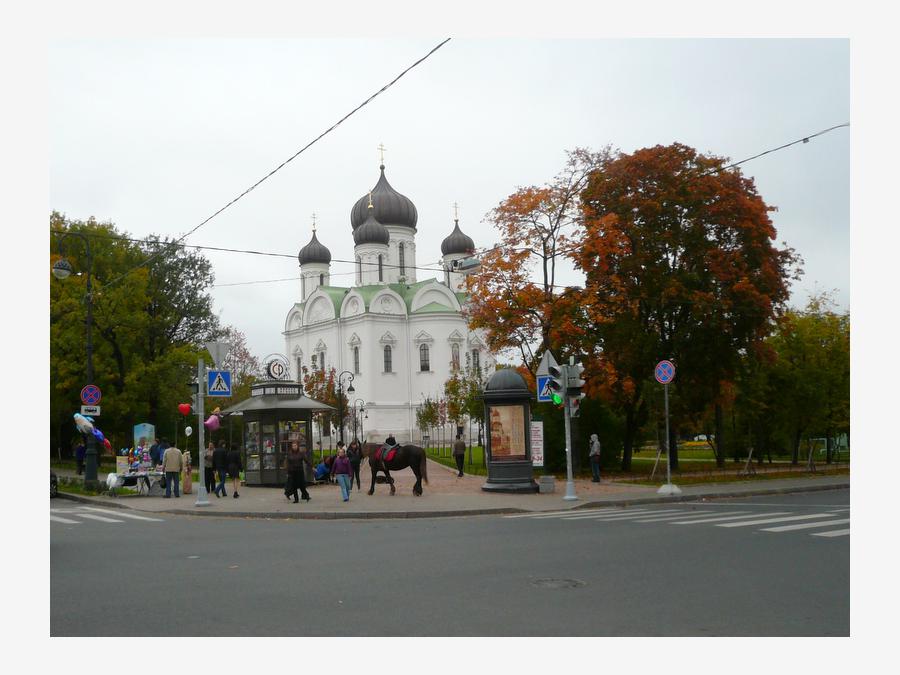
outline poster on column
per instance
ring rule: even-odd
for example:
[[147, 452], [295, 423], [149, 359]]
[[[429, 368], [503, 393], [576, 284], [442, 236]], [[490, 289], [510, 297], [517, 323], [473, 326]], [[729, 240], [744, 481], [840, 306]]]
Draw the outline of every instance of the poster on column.
[[534, 467], [543, 467], [544, 463], [543, 459], [544, 455], [543, 421], [531, 421], [531, 453], [532, 463]]

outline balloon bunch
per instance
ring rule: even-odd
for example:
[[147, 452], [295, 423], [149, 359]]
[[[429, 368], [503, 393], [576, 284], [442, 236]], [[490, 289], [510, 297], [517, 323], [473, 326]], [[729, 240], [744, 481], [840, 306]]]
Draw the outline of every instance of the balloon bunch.
[[75, 425], [79, 432], [86, 436], [89, 434], [93, 436], [99, 444], [107, 450], [111, 450], [111, 445], [108, 439], [106, 439], [101, 430], [95, 426], [91, 417], [84, 416], [76, 412], [73, 416]]

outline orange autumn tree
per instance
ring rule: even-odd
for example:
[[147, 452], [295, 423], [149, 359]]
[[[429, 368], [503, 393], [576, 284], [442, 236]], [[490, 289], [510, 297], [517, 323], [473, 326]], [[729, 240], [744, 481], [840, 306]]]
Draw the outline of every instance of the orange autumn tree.
[[551, 182], [541, 187], [520, 187], [488, 214], [486, 219], [500, 232], [500, 243], [481, 256], [481, 270], [467, 279], [470, 300], [466, 313], [471, 329], [480, 328], [485, 331], [489, 347], [496, 352], [513, 350], [519, 353], [522, 363], [533, 375], [540, 355], [547, 349], [567, 351], [566, 346], [581, 327], [575, 316], [576, 302], [565, 300], [571, 296], [556, 286], [557, 261], [565, 253], [565, 233], [579, 223], [582, 215], [581, 196], [589, 175], [609, 154], [608, 150], [593, 152], [584, 148], [568, 152], [566, 166]]
[[633, 441], [646, 413], [645, 384], [652, 380], [653, 365], [662, 358], [673, 359], [678, 369], [676, 387], [682, 408], [697, 411], [714, 405], [716, 413], [716, 455], [720, 465], [724, 462], [722, 406], [731, 394], [740, 357], [759, 344], [770, 332], [789, 295], [789, 280], [799, 275], [799, 259], [790, 248], [778, 249], [773, 243], [776, 233], [768, 214], [772, 210], [757, 193], [753, 180], [743, 176], [738, 168], [726, 169], [724, 158], [699, 154], [693, 148], [678, 143], [612, 156], [592, 173], [582, 195], [585, 211], [578, 246], [569, 254], [587, 278], [580, 305], [587, 317], [583, 348], [590, 355], [588, 385], [619, 405], [626, 418], [623, 470], [630, 470]]

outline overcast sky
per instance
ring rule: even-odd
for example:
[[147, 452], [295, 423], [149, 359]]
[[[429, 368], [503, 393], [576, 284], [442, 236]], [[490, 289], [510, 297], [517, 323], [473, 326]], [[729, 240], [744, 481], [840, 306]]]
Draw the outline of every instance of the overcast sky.
[[[738, 160], [850, 120], [850, 54], [847, 40], [631, 40], [454, 39], [276, 174], [188, 238], [187, 243], [289, 254], [293, 259], [207, 251], [217, 282], [212, 294], [222, 321], [243, 331], [257, 357], [285, 350], [281, 333], [286, 313], [299, 298], [299, 281], [245, 283], [298, 277], [297, 251], [311, 239], [311, 213], [317, 213], [318, 235], [337, 261], [354, 258], [349, 209], [378, 181], [379, 144], [384, 143], [387, 178], [418, 208], [417, 261], [421, 267], [438, 262], [441, 242], [452, 230], [452, 203], [458, 202], [461, 229], [483, 248], [496, 242], [495, 232], [483, 222], [486, 213], [519, 186], [545, 183], [564, 165], [566, 149], [608, 145], [626, 151], [675, 141]], [[441, 39], [192, 40], [105, 40], [54, 42], [49, 52], [50, 207], [76, 219], [110, 220], [133, 236], [180, 236], [236, 197], [434, 47]], [[803, 256], [805, 275], [794, 287], [793, 302], [800, 306], [815, 290], [832, 290], [841, 307], [850, 307], [850, 131], [841, 129], [743, 165], [774, 212], [779, 238]], [[352, 264], [332, 262], [332, 285], [352, 283]], [[563, 283], [578, 283], [575, 271], [564, 274]]]

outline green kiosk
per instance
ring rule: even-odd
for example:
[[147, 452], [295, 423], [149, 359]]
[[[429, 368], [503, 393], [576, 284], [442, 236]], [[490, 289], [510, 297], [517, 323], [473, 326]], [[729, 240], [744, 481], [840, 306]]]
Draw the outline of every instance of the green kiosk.
[[[244, 419], [244, 437], [243, 441], [245, 482], [249, 486], [266, 486], [283, 485], [288, 477], [284, 469], [285, 458], [294, 442], [312, 458], [311, 418], [314, 411], [333, 410], [331, 406], [304, 396], [300, 383], [283, 380], [272, 380], [252, 384], [249, 398], [224, 410], [222, 414], [241, 414]], [[312, 470], [307, 466], [306, 477], [309, 483], [312, 479]]]

